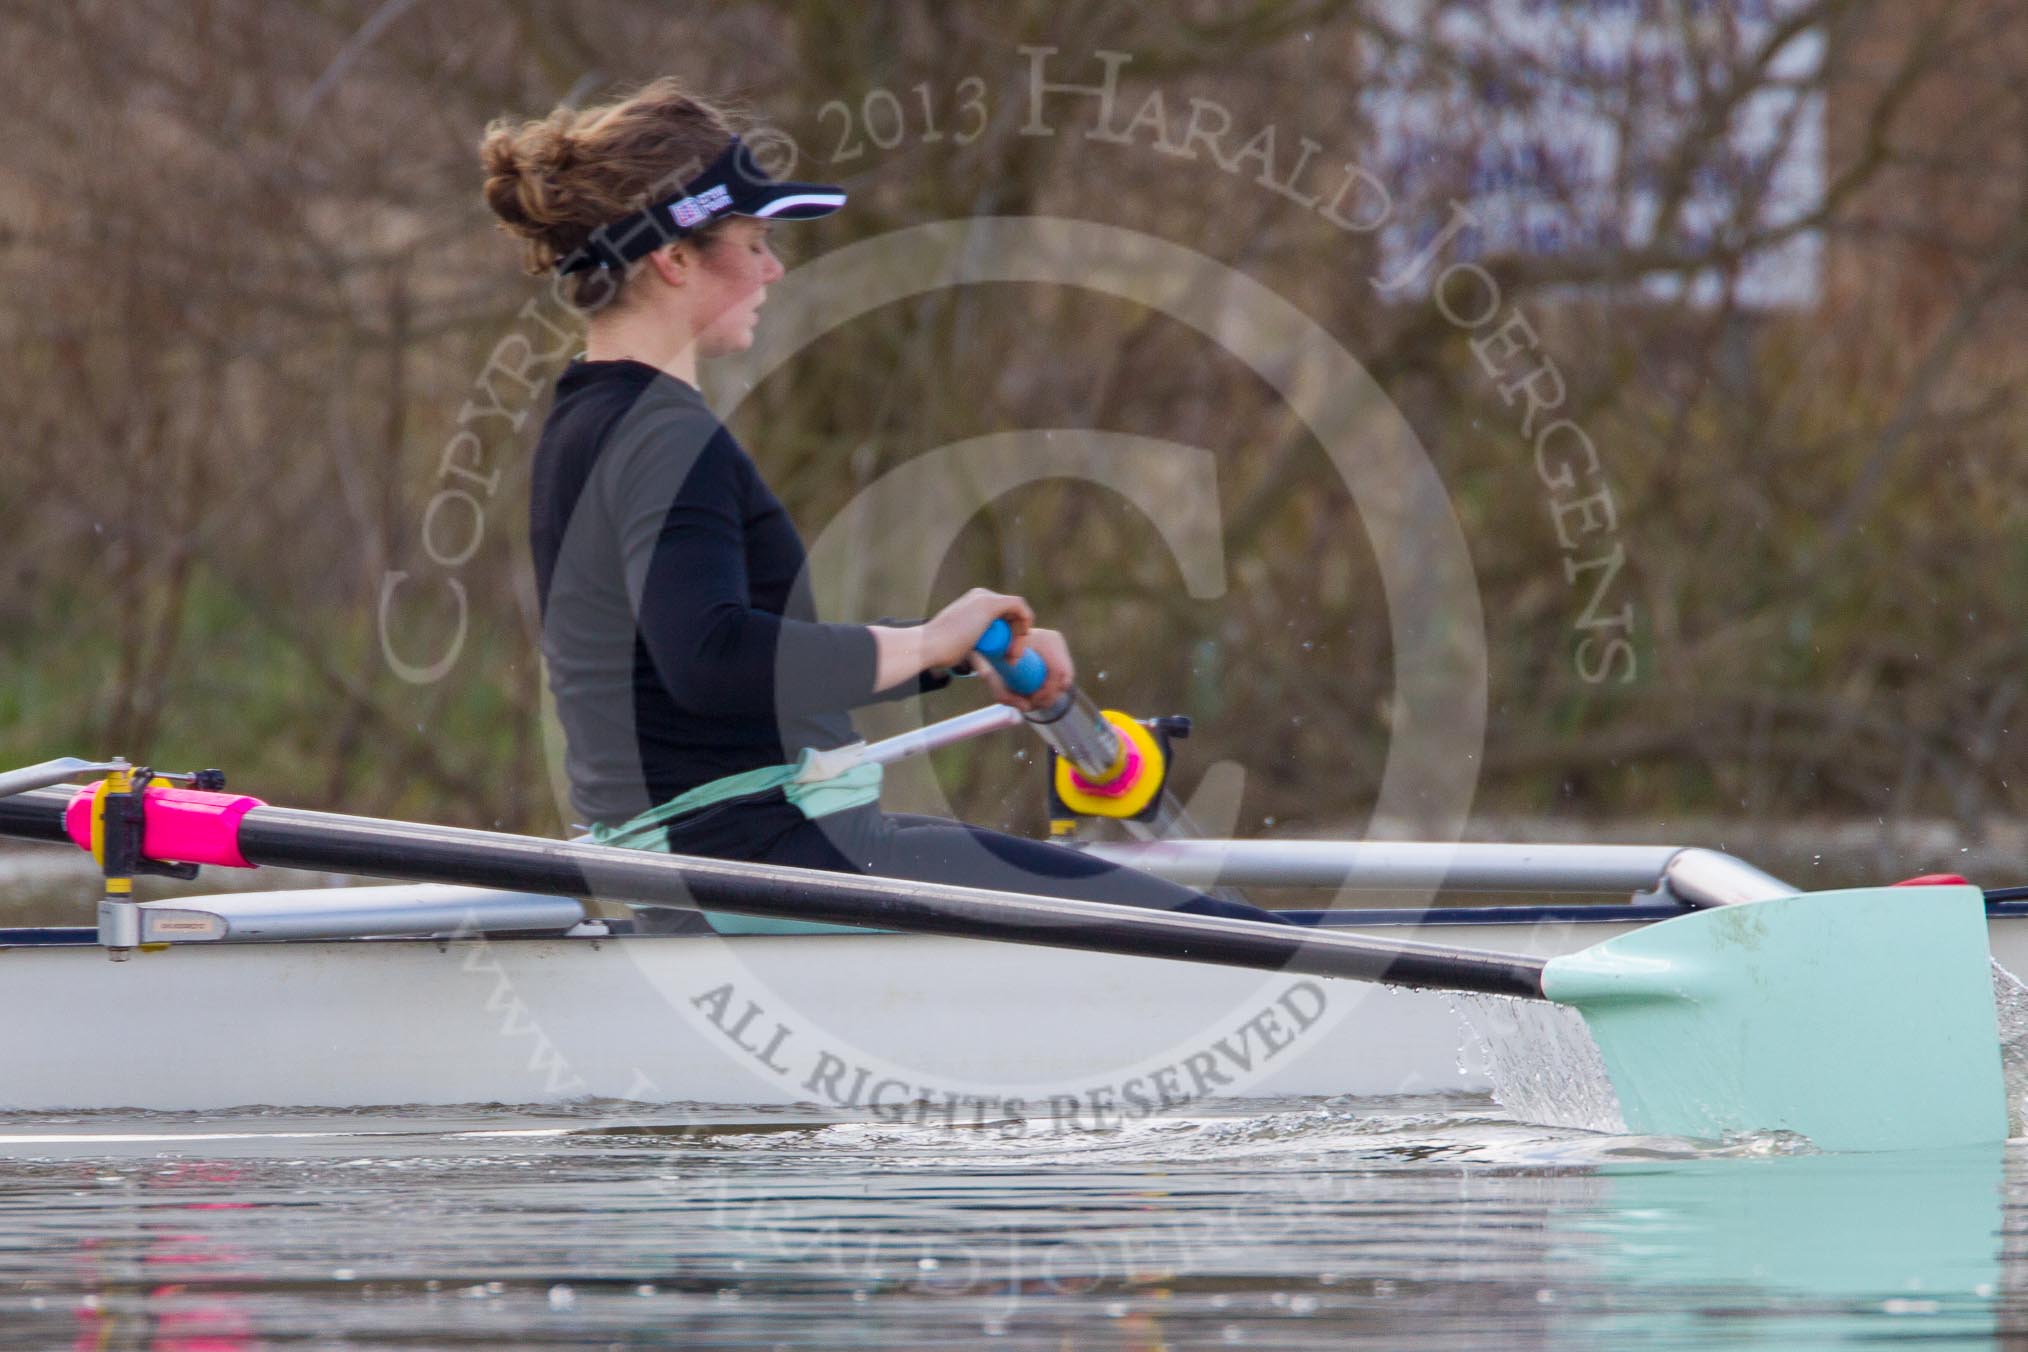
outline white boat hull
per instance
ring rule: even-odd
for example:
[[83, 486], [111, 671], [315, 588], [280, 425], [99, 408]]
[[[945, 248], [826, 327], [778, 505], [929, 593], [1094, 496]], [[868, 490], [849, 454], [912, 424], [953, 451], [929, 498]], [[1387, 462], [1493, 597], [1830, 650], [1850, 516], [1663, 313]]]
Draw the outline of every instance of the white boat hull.
[[[0, 1056], [0, 1108], [22, 1110], [562, 1102], [588, 1099], [752, 1105], [807, 1103], [878, 1118], [972, 1122], [1045, 1111], [1102, 1123], [1216, 1097], [1411, 1093], [1488, 1088], [1483, 1075], [1462, 1070], [1468, 1033], [1449, 995], [1161, 961], [925, 937], [872, 935], [335, 941], [173, 946], [113, 964], [98, 947], [23, 945], [0, 950], [0, 1017], [11, 1033]], [[1515, 953], [1568, 952], [1624, 931], [1626, 924], [1554, 922], [1439, 927], [1418, 937]], [[1995, 954], [2016, 971], [2028, 963], [2028, 918], [1994, 920]], [[1369, 932], [1399, 939], [1417, 932], [1393, 926]]]

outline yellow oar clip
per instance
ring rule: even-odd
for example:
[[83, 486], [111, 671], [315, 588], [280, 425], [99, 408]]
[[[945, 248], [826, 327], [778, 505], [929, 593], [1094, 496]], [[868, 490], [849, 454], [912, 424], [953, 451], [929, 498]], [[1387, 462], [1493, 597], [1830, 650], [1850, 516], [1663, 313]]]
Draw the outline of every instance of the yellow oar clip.
[[1055, 794], [1065, 808], [1081, 816], [1132, 819], [1147, 810], [1166, 783], [1166, 758], [1160, 741], [1148, 727], [1124, 712], [1107, 709], [1101, 715], [1119, 736], [1121, 757], [1103, 783], [1093, 783], [1060, 756], [1055, 762], [1054, 779]]

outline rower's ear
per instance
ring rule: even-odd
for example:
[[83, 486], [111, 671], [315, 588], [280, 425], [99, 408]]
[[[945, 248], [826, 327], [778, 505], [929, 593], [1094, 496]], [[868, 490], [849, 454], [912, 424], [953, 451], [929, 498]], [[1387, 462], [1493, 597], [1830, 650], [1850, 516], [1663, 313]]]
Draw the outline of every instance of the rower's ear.
[[678, 240], [647, 255], [644, 260], [645, 270], [651, 272], [667, 285], [680, 287], [686, 285], [698, 262], [696, 250], [687, 240]]

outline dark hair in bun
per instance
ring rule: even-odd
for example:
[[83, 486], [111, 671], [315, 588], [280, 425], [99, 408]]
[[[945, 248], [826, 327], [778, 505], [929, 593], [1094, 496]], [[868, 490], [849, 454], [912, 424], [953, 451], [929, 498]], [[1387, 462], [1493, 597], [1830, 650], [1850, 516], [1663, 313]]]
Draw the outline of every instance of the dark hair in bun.
[[[728, 114], [689, 93], [677, 80], [665, 76], [616, 101], [584, 108], [560, 107], [538, 120], [495, 119], [487, 128], [479, 148], [486, 178], [482, 194], [504, 229], [525, 242], [525, 265], [531, 274], [542, 274], [583, 245], [596, 228], [617, 220], [674, 191], [721, 153], [736, 130]], [[572, 276], [572, 301], [587, 308], [613, 298], [615, 278], [596, 271]]]

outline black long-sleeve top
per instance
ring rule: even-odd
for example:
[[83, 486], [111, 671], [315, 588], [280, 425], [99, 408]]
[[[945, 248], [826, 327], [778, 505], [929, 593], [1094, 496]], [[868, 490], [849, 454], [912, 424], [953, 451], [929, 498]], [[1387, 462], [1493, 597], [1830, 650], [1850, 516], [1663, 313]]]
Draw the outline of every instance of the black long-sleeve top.
[[792, 759], [804, 747], [831, 748], [855, 740], [849, 709], [943, 683], [932, 676], [875, 694], [876, 641], [865, 625], [816, 621], [803, 545], [788, 514], [744, 451], [689, 385], [643, 363], [577, 361], [562, 375], [535, 453], [531, 490], [531, 530], [546, 671], [566, 741], [566, 761], [574, 805], [589, 821], [617, 823], [708, 780]]

